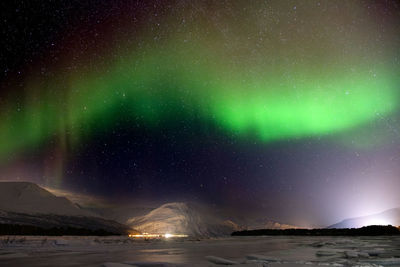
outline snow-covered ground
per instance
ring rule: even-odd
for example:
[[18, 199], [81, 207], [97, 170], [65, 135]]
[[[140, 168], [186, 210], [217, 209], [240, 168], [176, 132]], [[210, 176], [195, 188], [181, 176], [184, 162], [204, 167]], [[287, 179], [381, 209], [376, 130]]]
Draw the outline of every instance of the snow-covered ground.
[[0, 240], [0, 266], [103, 266], [107, 267], [148, 266], [213, 266], [235, 264], [242, 266], [268, 266], [272, 267], [307, 266], [400, 266], [400, 237], [239, 237], [198, 240], [186, 239], [142, 240], [132, 239], [125, 237], [42, 237], [2, 236]]

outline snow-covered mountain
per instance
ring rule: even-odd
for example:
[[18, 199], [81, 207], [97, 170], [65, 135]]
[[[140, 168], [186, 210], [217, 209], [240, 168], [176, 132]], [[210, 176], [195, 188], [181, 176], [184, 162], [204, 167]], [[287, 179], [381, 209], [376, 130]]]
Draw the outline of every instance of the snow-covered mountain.
[[57, 197], [48, 191], [33, 183], [27, 182], [0, 182], [0, 210], [20, 213], [39, 214], [49, 214], [71, 216], [95, 216], [94, 213], [85, 210], [74, 204], [65, 197]]
[[232, 232], [247, 229], [257, 229], [261, 228], [276, 229], [296, 228], [294, 226], [266, 220], [257, 220], [247, 219], [246, 223], [225, 214], [221, 211], [211, 210], [198, 204], [177, 202], [165, 204], [157, 208], [141, 207], [134, 203], [127, 205], [107, 205], [103, 203], [98, 207], [89, 207], [83, 208], [79, 205], [72, 202], [62, 195], [70, 196], [72, 193], [56, 195], [33, 183], [27, 182], [0, 182], [0, 224], [13, 224], [32, 225], [44, 228], [59, 227], [70, 227], [92, 229], [102, 229], [114, 232], [134, 231], [163, 234], [167, 233], [206, 237], [230, 235]]
[[31, 225], [44, 228], [61, 227], [73, 227], [94, 230], [102, 229], [110, 232], [121, 233], [128, 231], [130, 228], [114, 221], [104, 219], [87, 210], [82, 209], [64, 197], [57, 197], [48, 191], [33, 183], [27, 182], [0, 182], [0, 224], [8, 224]]
[[141, 232], [166, 234], [164, 233], [182, 234], [186, 234], [190, 236], [214, 236], [229, 235], [234, 231], [240, 230], [240, 227], [233, 222], [220, 218], [203, 207], [193, 204], [176, 202], [165, 204], [149, 212], [148, 214], [131, 218], [126, 223], [133, 228]]
[[347, 219], [340, 222], [332, 225], [327, 228], [357, 228], [370, 225], [387, 225], [400, 226], [400, 208], [395, 208], [393, 209], [387, 210], [383, 212], [367, 216], [360, 217]]

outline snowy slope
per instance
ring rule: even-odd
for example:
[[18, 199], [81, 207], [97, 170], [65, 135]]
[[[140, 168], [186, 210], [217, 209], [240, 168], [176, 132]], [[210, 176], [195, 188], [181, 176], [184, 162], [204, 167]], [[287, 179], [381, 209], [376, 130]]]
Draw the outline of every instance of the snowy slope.
[[64, 197], [57, 197], [46, 190], [33, 183], [27, 182], [0, 182], [0, 210], [13, 212], [35, 214], [35, 213], [74, 216], [94, 216], [94, 214], [88, 211], [82, 209], [77, 206]]
[[162, 234], [166, 233], [181, 234], [186, 234], [190, 236], [215, 236], [228, 235], [235, 231], [240, 229], [236, 224], [230, 221], [224, 221], [198, 205], [175, 202], [165, 204], [143, 216], [134, 217], [128, 220], [127, 224], [133, 228], [141, 232], [154, 233], [158, 233]]
[[114, 221], [104, 219], [94, 215], [92, 212], [85, 210], [74, 204], [64, 197], [57, 197], [46, 190], [33, 183], [27, 182], [0, 182], [0, 223], [5, 224], [11, 224], [32, 225], [43, 228], [60, 227], [71, 227], [91, 229], [101, 229], [117, 233], [128, 231], [128, 227]]
[[328, 227], [329, 228], [357, 228], [369, 225], [388, 225], [390, 224], [394, 226], [400, 226], [400, 208], [396, 208], [388, 210], [381, 213], [371, 215], [367, 216], [347, 219], [335, 224]]

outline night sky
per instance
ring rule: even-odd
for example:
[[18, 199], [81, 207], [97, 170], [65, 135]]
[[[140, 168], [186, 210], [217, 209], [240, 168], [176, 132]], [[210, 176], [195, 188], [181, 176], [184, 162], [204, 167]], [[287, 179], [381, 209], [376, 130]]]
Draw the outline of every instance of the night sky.
[[360, 216], [400, 206], [400, 5], [398, 1], [217, 1], [4, 1], [0, 3], [1, 24], [0, 41], [0, 180], [31, 180], [45, 186], [99, 197], [115, 202], [160, 203], [175, 201], [193, 201], [243, 214], [249, 213], [299, 225], [327, 225], [348, 217]]

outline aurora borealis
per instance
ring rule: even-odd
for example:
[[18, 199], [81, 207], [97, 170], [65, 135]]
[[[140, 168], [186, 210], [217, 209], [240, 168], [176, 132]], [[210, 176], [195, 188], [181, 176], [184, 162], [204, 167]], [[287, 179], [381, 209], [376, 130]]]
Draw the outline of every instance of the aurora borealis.
[[[312, 195], [322, 196], [329, 186], [326, 181], [338, 181], [326, 198], [331, 198], [343, 189], [343, 178], [351, 176], [353, 183], [361, 185], [365, 193], [380, 187], [379, 195], [400, 184], [399, 153], [400, 66], [398, 61], [400, 8], [396, 1], [174, 1], [123, 2], [90, 1], [86, 4], [46, 3], [36, 8], [23, 3], [7, 6], [8, 15], [4, 14], [8, 27], [2, 36], [7, 42], [2, 51], [3, 72], [0, 99], [0, 179], [29, 179], [52, 186], [111, 197], [120, 193], [125, 197], [142, 195], [146, 198], [161, 200], [173, 198], [173, 187], [189, 192], [188, 197], [203, 200], [217, 192], [220, 197], [210, 200], [218, 204], [233, 206], [237, 201], [264, 206], [275, 216], [283, 215], [275, 210], [277, 203], [288, 203], [288, 214], [297, 199]], [[400, 199], [393, 197], [374, 208], [400, 204]], [[20, 170], [34, 166], [32, 174]], [[385, 174], [366, 179], [380, 171]], [[350, 191], [343, 199], [353, 199]], [[236, 199], [238, 192], [243, 195], [240, 200]], [[309, 204], [310, 214], [316, 211]]]

